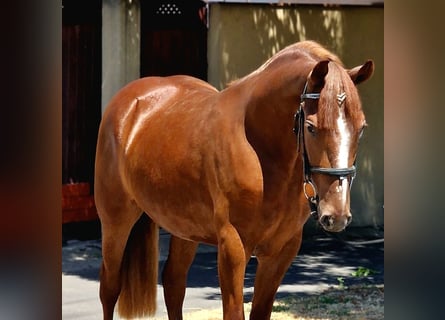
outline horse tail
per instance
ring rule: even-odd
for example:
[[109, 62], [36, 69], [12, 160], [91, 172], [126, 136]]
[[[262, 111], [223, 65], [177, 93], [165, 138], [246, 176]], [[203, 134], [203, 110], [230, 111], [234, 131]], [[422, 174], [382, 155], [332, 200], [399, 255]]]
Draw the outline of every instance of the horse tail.
[[118, 312], [121, 317], [126, 318], [131, 318], [153, 316], [156, 311], [156, 301], [158, 270], [158, 253], [159, 229], [157, 225], [144, 213], [134, 225], [127, 242], [122, 262], [120, 274], [121, 276], [121, 290], [118, 302]]

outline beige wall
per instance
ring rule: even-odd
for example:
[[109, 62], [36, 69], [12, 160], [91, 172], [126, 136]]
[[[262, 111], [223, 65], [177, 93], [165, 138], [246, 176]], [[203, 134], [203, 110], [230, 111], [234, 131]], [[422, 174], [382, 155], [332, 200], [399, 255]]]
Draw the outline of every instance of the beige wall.
[[140, 54], [140, 0], [103, 0], [102, 13], [102, 113], [110, 100], [116, 93], [120, 89], [129, 82], [135, 79], [139, 78]]
[[353, 186], [352, 199], [353, 226], [383, 226], [383, 196], [384, 192], [383, 175], [383, 16], [383, 7], [351, 6], [335, 7], [311, 6], [277, 6], [254, 4], [249, 5], [235, 4], [210, 4], [210, 12], [208, 42], [208, 81], [221, 90], [226, 83], [243, 76], [258, 68], [264, 61], [287, 45], [302, 40], [316, 40], [338, 55], [348, 68], [361, 64], [367, 59], [373, 59], [376, 65], [375, 74], [370, 80], [359, 87], [365, 112], [369, 126], [362, 139], [358, 159], [358, 174]]

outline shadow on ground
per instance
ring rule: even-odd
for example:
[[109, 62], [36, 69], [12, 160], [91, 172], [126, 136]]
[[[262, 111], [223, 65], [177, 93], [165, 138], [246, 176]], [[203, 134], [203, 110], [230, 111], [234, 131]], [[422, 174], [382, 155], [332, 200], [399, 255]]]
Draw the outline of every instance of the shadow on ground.
[[[299, 254], [294, 260], [283, 279], [281, 286], [289, 285], [293, 286], [310, 285], [341, 285], [345, 286], [360, 285], [376, 285], [384, 283], [384, 242], [380, 241], [361, 244], [351, 244], [334, 238], [323, 238], [314, 240], [306, 240], [303, 244]], [[217, 258], [216, 253], [198, 254], [190, 270], [187, 287], [218, 287], [217, 264]], [[245, 288], [253, 287], [257, 262], [256, 258], [251, 258], [246, 269], [245, 282]], [[290, 292], [281, 289], [277, 294], [277, 298], [284, 297]], [[246, 302], [251, 300], [252, 293], [245, 293]], [[220, 294], [207, 297], [211, 299], [220, 299]], [[360, 274], [360, 270], [364, 271], [368, 275]]]
[[[288, 293], [286, 285], [296, 286], [313, 285], [337, 285], [341, 284], [347, 286], [359, 284], [384, 284], [384, 244], [383, 240], [360, 241], [350, 242], [335, 236], [322, 235], [314, 237], [308, 237], [304, 239], [299, 253], [290, 266], [281, 284], [282, 290], [277, 294], [277, 298], [284, 297]], [[99, 239], [81, 240], [72, 240], [66, 240], [62, 248], [62, 272], [66, 275], [75, 275], [89, 280], [98, 281], [101, 258], [101, 243]], [[207, 246], [202, 246], [203, 250], [199, 251], [190, 269], [187, 286], [191, 288], [219, 288], [217, 269], [217, 254]], [[246, 269], [245, 282], [245, 288], [253, 288], [257, 263], [256, 258], [251, 258]], [[357, 275], [358, 268], [369, 271], [367, 275]], [[206, 299], [220, 299], [220, 294], [210, 294]], [[251, 290], [245, 294], [246, 302], [251, 299]], [[160, 260], [160, 270], [162, 270], [164, 261]]]

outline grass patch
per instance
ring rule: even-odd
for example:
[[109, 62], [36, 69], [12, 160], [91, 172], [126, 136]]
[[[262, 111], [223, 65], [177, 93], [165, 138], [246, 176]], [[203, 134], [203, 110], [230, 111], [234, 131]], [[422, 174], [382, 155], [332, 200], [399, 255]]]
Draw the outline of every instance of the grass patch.
[[[384, 285], [361, 285], [344, 288], [330, 288], [317, 295], [303, 296], [297, 294], [293, 294], [281, 299], [276, 300], [273, 307], [271, 320], [364, 320], [379, 320], [384, 319]], [[202, 310], [184, 314], [184, 320], [222, 320], [222, 308], [210, 310]], [[244, 307], [246, 319], [248, 319], [251, 308], [251, 303], [245, 303]], [[155, 319], [168, 319], [166, 317]]]

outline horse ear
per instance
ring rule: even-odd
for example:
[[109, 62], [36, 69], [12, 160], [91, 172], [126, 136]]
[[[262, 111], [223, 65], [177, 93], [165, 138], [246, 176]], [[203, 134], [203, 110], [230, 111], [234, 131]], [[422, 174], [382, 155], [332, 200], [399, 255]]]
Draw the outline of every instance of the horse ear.
[[363, 65], [355, 67], [355, 68], [348, 70], [348, 74], [349, 74], [353, 82], [357, 85], [365, 81], [371, 77], [374, 71], [374, 63], [372, 60], [368, 60]]
[[310, 79], [312, 86], [322, 87], [324, 85], [325, 77], [328, 72], [328, 66], [329, 60], [325, 60], [317, 63], [313, 69], [310, 76]]

